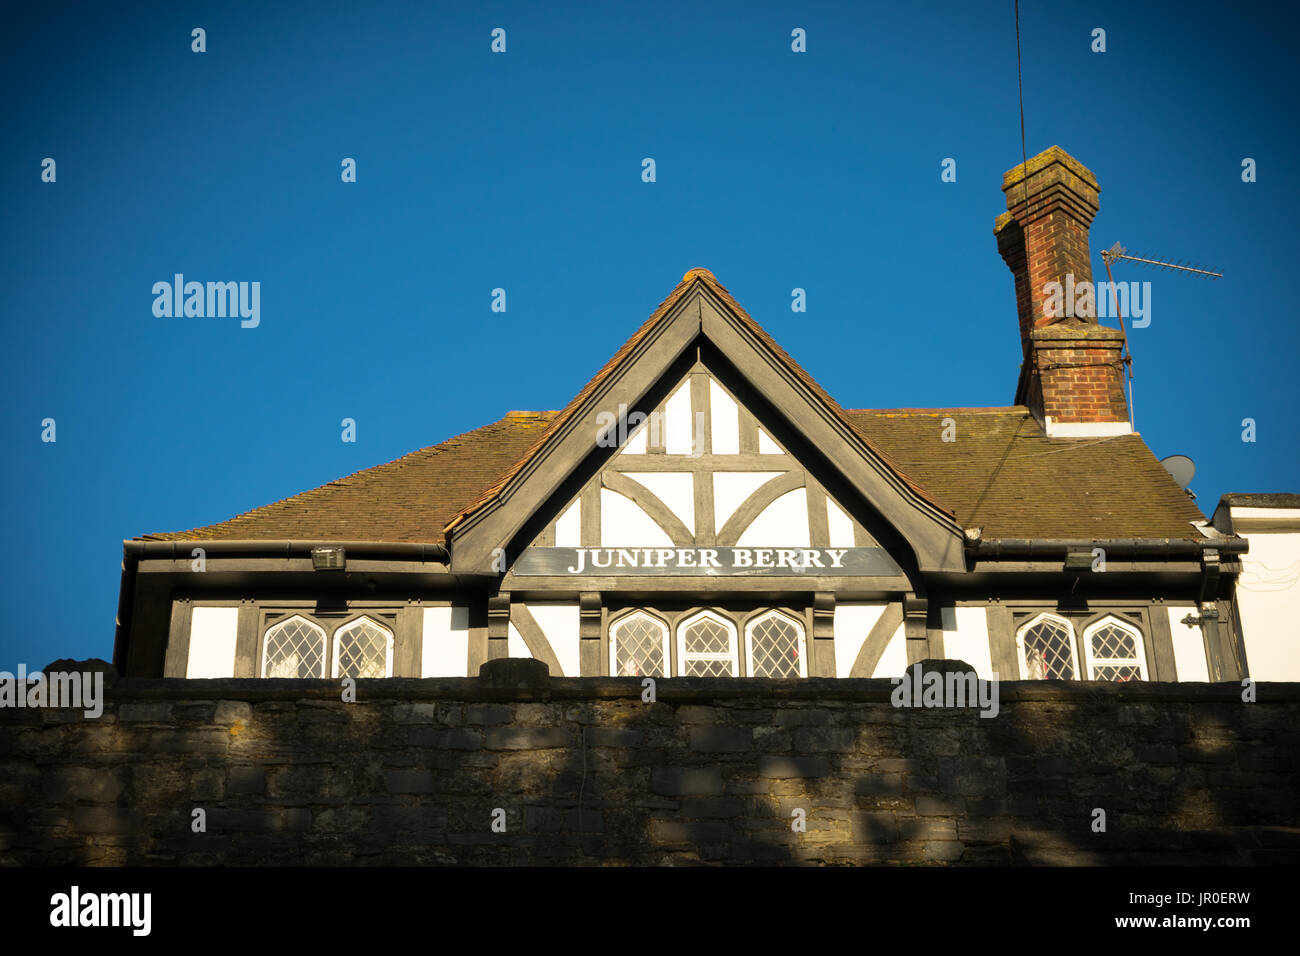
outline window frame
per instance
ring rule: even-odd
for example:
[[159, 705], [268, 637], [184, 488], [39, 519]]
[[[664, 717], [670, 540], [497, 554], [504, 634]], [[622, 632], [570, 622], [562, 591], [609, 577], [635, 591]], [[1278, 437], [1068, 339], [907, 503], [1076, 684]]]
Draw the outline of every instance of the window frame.
[[[798, 654], [799, 668], [798, 679], [806, 679], [808, 663], [807, 630], [805, 623], [786, 611], [772, 607], [759, 610], [748, 616], [745, 622], [746, 664], [746, 675], [754, 678], [753, 631], [756, 626], [769, 617], [776, 617], [795, 627], [798, 632]], [[796, 679], [792, 677], [770, 677], [764, 679]]]
[[1018, 662], [1021, 680], [1030, 680], [1025, 649], [1025, 636], [1028, 631], [1041, 621], [1049, 619], [1062, 625], [1066, 628], [1068, 636], [1067, 641], [1070, 652], [1070, 662], [1073, 676], [1069, 678], [1041, 678], [1045, 680], [1055, 679], [1082, 680], [1077, 644], [1078, 630], [1069, 618], [1057, 613], [1045, 611], [1036, 614], [1018, 628], [1015, 635]]
[[[1110, 681], [1094, 676], [1094, 667], [1098, 662], [1102, 666], [1137, 666], [1139, 673], [1138, 679], [1145, 682], [1149, 680], [1145, 637], [1139, 627], [1113, 613], [1108, 613], [1088, 624], [1083, 630], [1081, 638], [1087, 670], [1088, 680], [1103, 681], [1109, 683], [1126, 683], [1127, 681]], [[1134, 638], [1135, 654], [1134, 658], [1094, 658], [1091, 638], [1094, 631], [1111, 624]]]
[[[321, 624], [300, 613], [294, 612], [264, 628], [261, 637], [261, 658], [260, 675], [262, 679], [324, 679], [329, 666], [328, 658], [331, 644], [331, 635]], [[300, 620], [310, 628], [320, 633], [321, 653], [320, 673], [317, 677], [272, 678], [267, 674], [268, 656], [271, 632], [287, 626], [295, 620]]]
[[[368, 614], [363, 613], [338, 624], [329, 638], [330, 657], [329, 668], [334, 679], [338, 679], [342, 676], [339, 672], [339, 644], [341, 636], [345, 630], [367, 623], [381, 631], [385, 637], [385, 678], [393, 677], [395, 635], [393, 630]], [[374, 678], [353, 678], [357, 679], [376, 679]]]
[[[630, 609], [610, 621], [608, 628], [608, 648], [610, 677], [649, 677], [659, 679], [670, 677], [673, 673], [673, 662], [671, 654], [671, 636], [672, 630], [667, 621], [647, 609], [638, 607]], [[645, 617], [662, 631], [662, 674], [627, 675], [619, 673], [618, 654], [618, 630], [628, 622], [638, 617]]]
[[[695, 661], [729, 661], [731, 670], [730, 677], [740, 677], [740, 671], [738, 629], [736, 623], [719, 611], [709, 608], [705, 608], [685, 614], [676, 625], [677, 643], [677, 657], [676, 672], [678, 676], [699, 676], [687, 674], [688, 663]], [[728, 634], [729, 651], [725, 653], [688, 653], [686, 649], [686, 630], [701, 619], [711, 620], [723, 626]]]

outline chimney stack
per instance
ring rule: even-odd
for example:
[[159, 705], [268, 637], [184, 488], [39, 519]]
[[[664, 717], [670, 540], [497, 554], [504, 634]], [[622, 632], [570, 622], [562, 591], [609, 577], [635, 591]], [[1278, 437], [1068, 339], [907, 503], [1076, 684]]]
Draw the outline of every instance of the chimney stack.
[[1002, 186], [1009, 211], [996, 218], [994, 231], [999, 251], [1014, 276], [1023, 358], [1015, 402], [1027, 406], [1051, 436], [1096, 436], [1129, 433], [1128, 410], [1124, 393], [1123, 332], [1097, 324], [1088, 231], [1098, 208], [1099, 187], [1093, 173], [1056, 145], [1005, 173]]

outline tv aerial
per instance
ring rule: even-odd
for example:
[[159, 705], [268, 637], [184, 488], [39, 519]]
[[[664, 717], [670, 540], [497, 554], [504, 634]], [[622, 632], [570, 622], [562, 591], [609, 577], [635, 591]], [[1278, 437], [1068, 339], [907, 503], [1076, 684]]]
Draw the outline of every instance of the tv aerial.
[[[1113, 308], [1122, 332], [1124, 353], [1122, 359], [1126, 369], [1129, 388], [1129, 400], [1130, 426], [1134, 428], [1133, 379], [1132, 358], [1123, 317], [1120, 309], [1111, 267], [1114, 261], [1130, 261], [1161, 269], [1191, 273], [1212, 280], [1223, 277], [1221, 273], [1180, 262], [1173, 262], [1147, 257], [1132, 255], [1117, 241], [1110, 249], [1100, 252], [1105, 265]], [[1184, 459], [1190, 465], [1190, 459]], [[1189, 473], [1188, 481], [1192, 480]], [[1171, 456], [1181, 458], [1185, 456]]]

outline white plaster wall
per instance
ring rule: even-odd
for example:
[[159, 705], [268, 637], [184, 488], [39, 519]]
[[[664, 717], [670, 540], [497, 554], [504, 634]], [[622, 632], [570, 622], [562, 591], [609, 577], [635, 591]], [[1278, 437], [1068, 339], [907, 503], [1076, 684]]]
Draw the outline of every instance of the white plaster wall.
[[579, 499], [573, 502], [557, 520], [555, 547], [581, 547], [581, 500]]
[[714, 380], [710, 379], [711, 434], [713, 454], [739, 454], [739, 410], [737, 404]]
[[[986, 681], [994, 679], [987, 623], [987, 610], [982, 607], [942, 607], [940, 610], [944, 658], [964, 661], [974, 667], [978, 676]], [[999, 675], [998, 679], [1013, 680], [1016, 675]]]
[[[1238, 531], [1249, 543], [1249, 552], [1243, 556], [1243, 570], [1238, 580], [1236, 592], [1250, 675], [1256, 680], [1273, 681], [1300, 681], [1300, 532]], [[1259, 511], [1267, 513], [1269, 509], [1233, 509], [1232, 515], [1234, 523]]]
[[469, 615], [467, 607], [447, 606], [424, 607], [423, 621], [421, 677], [463, 677], [468, 676]]
[[727, 521], [751, 494], [768, 481], [774, 478], [779, 477], [781, 473], [771, 472], [715, 472], [713, 476], [715, 517], [717, 528], [721, 529]]
[[187, 678], [233, 678], [236, 651], [238, 607], [193, 607], [191, 613], [191, 629], [186, 674]]
[[862, 645], [888, 605], [881, 603], [837, 604], [834, 611], [833, 630], [836, 676], [842, 678], [849, 677]]
[[648, 448], [649, 426], [648, 422], [643, 422], [632, 431], [622, 450], [622, 454], [646, 454]]
[[648, 514], [628, 498], [609, 489], [601, 488], [601, 523], [600, 534], [602, 547], [635, 546], [649, 546], [674, 547], [671, 539]]
[[783, 450], [779, 447], [773, 439], [763, 430], [759, 428], [758, 437], [759, 453], [764, 454], [784, 454]]
[[626, 476], [641, 484], [656, 495], [685, 525], [691, 533], [695, 535], [694, 504], [694, 479], [690, 472], [627, 472]]
[[872, 676], [876, 678], [886, 678], [903, 677], [907, 669], [907, 659], [905, 629], [901, 622], [898, 628], [890, 640], [875, 669]]
[[508, 626], [507, 642], [507, 656], [513, 658], [532, 658], [532, 653], [514, 623], [510, 622]]
[[855, 548], [855, 538], [852, 520], [837, 504], [828, 497], [826, 500], [829, 532], [830, 548]]
[[1199, 614], [1197, 607], [1187, 606], [1166, 606], [1171, 632], [1177, 678], [1180, 682], [1185, 681], [1209, 682], [1209, 674], [1202, 628], [1198, 625], [1185, 625], [1180, 621], [1189, 614], [1195, 616]]
[[580, 658], [579, 607], [575, 604], [552, 603], [525, 604], [547, 639], [566, 677], [581, 676]]
[[744, 547], [779, 546], [810, 547], [806, 494], [806, 489], [799, 488], [777, 498], [758, 516], [740, 536], [737, 546]]
[[692, 449], [692, 406], [689, 379], [678, 388], [665, 404], [665, 419], [666, 433], [664, 443], [666, 454], [689, 455]]

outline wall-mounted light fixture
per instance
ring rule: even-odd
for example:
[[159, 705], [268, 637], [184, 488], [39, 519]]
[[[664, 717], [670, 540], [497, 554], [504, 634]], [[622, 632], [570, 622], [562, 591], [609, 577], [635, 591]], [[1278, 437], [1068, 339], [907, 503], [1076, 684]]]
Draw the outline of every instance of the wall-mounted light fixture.
[[1064, 570], [1073, 570], [1084, 571], [1091, 570], [1093, 563], [1094, 557], [1091, 550], [1085, 551], [1068, 551], [1065, 557]]
[[345, 570], [346, 562], [345, 550], [339, 547], [318, 547], [311, 550], [312, 561], [314, 570]]

